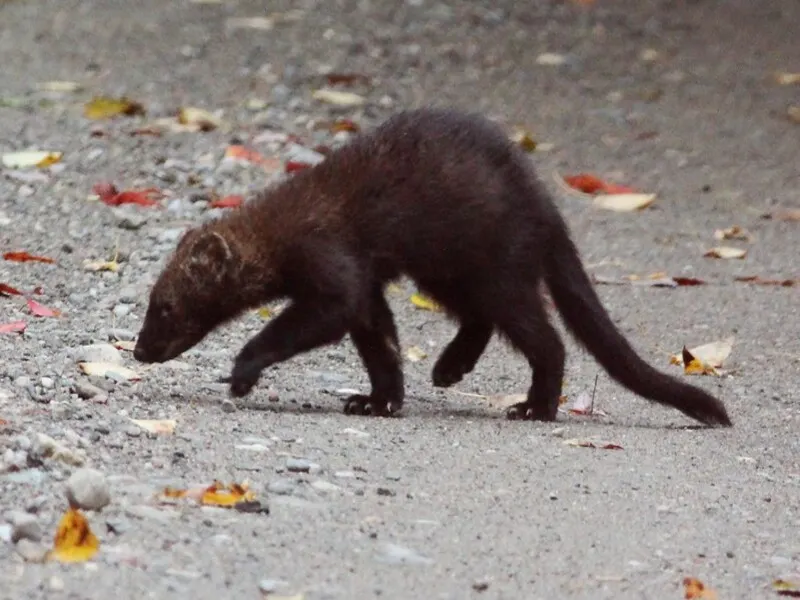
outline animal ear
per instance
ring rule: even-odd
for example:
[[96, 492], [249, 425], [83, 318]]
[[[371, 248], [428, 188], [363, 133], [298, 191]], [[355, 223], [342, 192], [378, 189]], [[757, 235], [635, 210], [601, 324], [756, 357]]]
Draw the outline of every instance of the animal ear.
[[235, 253], [224, 236], [217, 232], [209, 231], [199, 235], [193, 244], [190, 251], [187, 265], [190, 273], [200, 278], [206, 278], [210, 276], [219, 281], [235, 267]]

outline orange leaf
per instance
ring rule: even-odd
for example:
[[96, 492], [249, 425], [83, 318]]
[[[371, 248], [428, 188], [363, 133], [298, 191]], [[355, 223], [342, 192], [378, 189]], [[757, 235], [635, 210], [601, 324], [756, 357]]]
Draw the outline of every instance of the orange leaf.
[[243, 205], [244, 200], [243, 196], [239, 195], [230, 195], [222, 198], [216, 199], [211, 201], [209, 205], [212, 208], [237, 208]]
[[25, 331], [27, 325], [25, 321], [19, 320], [3, 324], [0, 324], [0, 333], [21, 333]]
[[606, 182], [603, 180], [591, 174], [582, 173], [574, 176], [564, 176], [564, 180], [570, 187], [589, 194], [603, 193], [610, 194], [615, 194], [634, 193], [635, 189], [628, 187]]
[[355, 133], [359, 131], [360, 129], [359, 125], [352, 121], [348, 119], [338, 119], [331, 124], [330, 129], [331, 133], [337, 133], [342, 131]]
[[31, 255], [28, 252], [21, 251], [17, 252], [7, 252], [3, 254], [4, 260], [19, 262], [39, 262], [43, 263], [54, 264], [55, 260], [47, 257]]
[[791, 221], [800, 222], [800, 208], [778, 208], [772, 212], [762, 215], [762, 218], [767, 219], [771, 219], [785, 221]]
[[20, 291], [13, 287], [9, 285], [4, 283], [0, 283], [0, 295], [6, 295], [4, 296], [15, 295], [24, 295]]
[[29, 309], [35, 316], [44, 317], [57, 317], [61, 315], [60, 311], [48, 308], [32, 299], [28, 298], [27, 301], [27, 305]]
[[687, 600], [699, 599], [704, 600], [717, 600], [717, 593], [712, 589], [707, 587], [698, 579], [690, 577], [686, 577], [683, 581], [684, 589], [684, 598]]
[[99, 541], [90, 528], [88, 522], [81, 512], [75, 508], [69, 508], [62, 517], [54, 538], [54, 549], [50, 551], [49, 557], [62, 562], [83, 562], [92, 558], [99, 549]]

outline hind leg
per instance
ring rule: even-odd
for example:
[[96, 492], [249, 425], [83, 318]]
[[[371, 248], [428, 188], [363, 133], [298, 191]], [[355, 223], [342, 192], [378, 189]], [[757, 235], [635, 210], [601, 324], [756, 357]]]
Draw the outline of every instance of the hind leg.
[[370, 377], [371, 395], [355, 395], [348, 398], [344, 409], [345, 413], [378, 416], [388, 416], [400, 410], [403, 406], [404, 386], [397, 331], [391, 311], [379, 286], [372, 290], [369, 306], [369, 320], [351, 325], [350, 336]]
[[541, 296], [535, 287], [524, 290], [515, 290], [512, 298], [503, 298], [504, 303], [497, 315], [497, 326], [515, 348], [526, 357], [533, 371], [532, 382], [526, 400], [507, 409], [507, 418], [514, 420], [519, 419], [552, 421], [556, 419], [563, 378], [565, 361], [565, 347], [557, 331], [549, 321]]
[[462, 380], [463, 376], [472, 371], [491, 338], [493, 327], [491, 323], [477, 318], [471, 318], [462, 320], [459, 330], [451, 342], [447, 345], [435, 364], [432, 373], [432, 380], [435, 387], [448, 387]]

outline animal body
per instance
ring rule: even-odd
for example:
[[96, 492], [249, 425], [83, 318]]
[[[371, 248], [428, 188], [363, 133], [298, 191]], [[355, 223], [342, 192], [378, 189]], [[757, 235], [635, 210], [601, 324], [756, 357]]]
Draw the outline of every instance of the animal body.
[[282, 296], [291, 303], [240, 349], [228, 380], [232, 397], [248, 395], [264, 368], [349, 335], [369, 375], [371, 393], [348, 398], [345, 412], [388, 416], [403, 407], [404, 385], [397, 330], [383, 291], [386, 283], [405, 274], [441, 305], [460, 327], [438, 358], [431, 374], [434, 386], [452, 386], [472, 370], [494, 333], [502, 335], [527, 359], [533, 373], [526, 400], [508, 409], [510, 419], [555, 420], [564, 371], [565, 347], [547, 315], [539, 287], [543, 280], [568, 328], [615, 380], [646, 399], [677, 409], [706, 425], [731, 425], [725, 406], [709, 393], [655, 369], [642, 360], [613, 323], [598, 298], [560, 213], [535, 175], [527, 157], [496, 124], [477, 115], [441, 109], [422, 109], [398, 113], [369, 133], [360, 134], [315, 166], [298, 172], [237, 209], [186, 232], [154, 286], [133, 356], [144, 363], [171, 360], [202, 340], [212, 329], [244, 312]]

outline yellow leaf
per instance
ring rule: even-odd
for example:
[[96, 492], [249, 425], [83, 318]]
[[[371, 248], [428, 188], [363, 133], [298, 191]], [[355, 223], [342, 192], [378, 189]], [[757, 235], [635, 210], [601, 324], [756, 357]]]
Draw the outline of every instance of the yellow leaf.
[[511, 141], [521, 147], [526, 152], [532, 152], [536, 150], [537, 144], [529, 132], [522, 128], [515, 128], [510, 137]]
[[71, 92], [76, 92], [82, 89], [82, 87], [79, 83], [71, 81], [47, 81], [38, 85], [38, 88], [43, 91], [73, 93]]
[[118, 272], [119, 268], [119, 264], [116, 260], [106, 261], [93, 261], [86, 260], [84, 263], [84, 270], [96, 272], [103, 271]]
[[441, 306], [433, 300], [419, 293], [414, 293], [410, 299], [413, 304], [417, 307], [421, 309], [426, 310], [437, 312], [441, 312], [442, 310]]
[[62, 157], [62, 152], [34, 151], [24, 151], [7, 153], [2, 155], [2, 163], [5, 167], [18, 169], [19, 168], [33, 167], [44, 168], [48, 167], [60, 161]]
[[800, 123], [800, 105], [794, 105], [788, 107], [787, 111], [787, 115], [790, 120], [795, 123]]
[[772, 582], [773, 589], [780, 595], [800, 597], [800, 582], [781, 579], [777, 579]]
[[151, 433], [158, 434], [172, 434], [176, 427], [176, 420], [171, 419], [155, 420], [143, 420], [131, 419], [131, 422]]
[[709, 249], [702, 256], [720, 259], [742, 259], [747, 255], [747, 250], [728, 246], [720, 246]]
[[365, 104], [365, 97], [355, 93], [322, 88], [313, 92], [312, 97], [319, 101], [341, 106], [359, 106]]
[[730, 227], [731, 228], [716, 230], [714, 233], [714, 238], [718, 240], [740, 240], [748, 242], [753, 241], [753, 236], [745, 229], [737, 225]]
[[684, 589], [684, 598], [687, 600], [717, 600], [717, 593], [712, 589], [707, 587], [698, 579], [690, 577], [686, 577], [683, 581]]
[[81, 362], [78, 366], [85, 375], [93, 376], [115, 378], [119, 378], [125, 380], [139, 380], [140, 376], [134, 371], [123, 366], [112, 363], [102, 362]]
[[670, 363], [679, 366], [684, 366], [684, 373], [691, 375], [712, 375], [719, 376], [723, 363], [731, 353], [735, 337], [731, 336], [724, 339], [701, 345], [691, 349], [684, 347], [681, 353], [670, 356]]
[[54, 549], [49, 552], [48, 558], [63, 562], [83, 562], [92, 558], [99, 551], [99, 541], [90, 528], [88, 522], [81, 512], [75, 508], [70, 508], [64, 514], [58, 526], [54, 540]]
[[129, 116], [144, 115], [145, 111], [142, 104], [128, 99], [124, 97], [120, 98], [114, 98], [102, 96], [98, 96], [93, 98], [84, 105], [84, 116], [89, 119], [98, 120], [112, 118], [121, 115]]
[[654, 202], [656, 198], [656, 194], [626, 193], [621, 193], [617, 194], [601, 194], [593, 198], [592, 202], [594, 206], [600, 208], [617, 212], [630, 212], [642, 209], [648, 206]]
[[238, 484], [232, 483], [226, 486], [222, 483], [218, 481], [214, 481], [211, 486], [203, 487], [198, 487], [182, 490], [171, 488], [165, 488], [162, 492], [162, 497], [171, 499], [188, 498], [201, 504], [227, 507], [246, 502], [251, 502], [255, 501], [256, 497], [254, 492], [250, 491], [247, 483]]
[[405, 354], [409, 361], [414, 362], [419, 362], [427, 357], [427, 353], [423, 350], [417, 346], [412, 346], [407, 349]]
[[780, 85], [789, 85], [800, 84], [800, 73], [778, 72], [774, 74], [776, 82]]
[[221, 125], [221, 120], [215, 115], [210, 112], [203, 109], [192, 107], [184, 107], [179, 110], [178, 117], [179, 124], [204, 132], [211, 131], [217, 128]]

